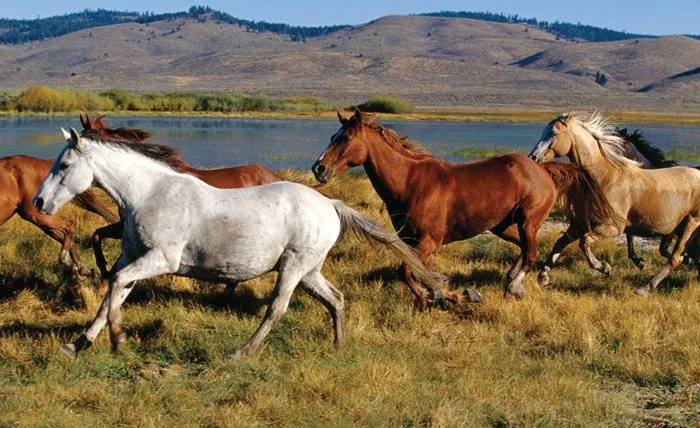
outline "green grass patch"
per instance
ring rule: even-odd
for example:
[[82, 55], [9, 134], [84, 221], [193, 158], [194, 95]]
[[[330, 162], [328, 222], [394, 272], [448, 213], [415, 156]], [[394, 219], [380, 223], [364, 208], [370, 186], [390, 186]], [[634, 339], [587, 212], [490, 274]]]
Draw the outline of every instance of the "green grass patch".
[[413, 113], [415, 110], [415, 106], [410, 101], [394, 96], [385, 95], [383, 96], [376, 96], [371, 98], [367, 101], [357, 106], [361, 110], [367, 112], [398, 114], [402, 114]]
[[522, 149], [503, 147], [465, 147], [452, 153], [452, 155], [457, 156], [468, 158], [478, 158], [489, 157], [509, 153], [519, 153], [524, 154], [526, 150]]

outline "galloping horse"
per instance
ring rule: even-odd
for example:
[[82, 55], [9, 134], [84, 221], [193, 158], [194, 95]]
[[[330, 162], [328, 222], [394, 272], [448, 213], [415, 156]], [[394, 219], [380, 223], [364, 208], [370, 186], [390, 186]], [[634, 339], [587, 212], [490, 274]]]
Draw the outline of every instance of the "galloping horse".
[[540, 275], [541, 284], [549, 281], [548, 272], [564, 248], [571, 242], [583, 237], [582, 248], [591, 266], [602, 271], [609, 271], [610, 267], [596, 259], [588, 246], [598, 238], [616, 236], [627, 230], [635, 234], [655, 233], [663, 235], [675, 235], [677, 239], [667, 265], [645, 285], [636, 289], [638, 294], [648, 296], [669, 273], [682, 262], [686, 245], [695, 241], [700, 220], [700, 170], [684, 167], [674, 167], [658, 169], [643, 169], [638, 162], [625, 157], [624, 141], [600, 113], [594, 113], [586, 120], [569, 113], [561, 115], [549, 123], [542, 132], [542, 136], [529, 155], [538, 162], [556, 156], [567, 156], [572, 162], [580, 165], [591, 173], [598, 181], [621, 219], [612, 218], [595, 224], [594, 233], [587, 233], [572, 227], [557, 241]]
[[[263, 164], [251, 164], [232, 167], [209, 169], [197, 169], [178, 158], [178, 169], [193, 175], [210, 185], [222, 189], [247, 187], [281, 181], [284, 180]], [[143, 142], [150, 138], [152, 134], [140, 129], [119, 128], [111, 129], [103, 120], [105, 116], [100, 116], [93, 121], [86, 114], [84, 118], [80, 115], [83, 131], [93, 131], [97, 133], [103, 138], [107, 138], [137, 142]], [[122, 236], [123, 228], [123, 220], [116, 223], [96, 230], [92, 236], [93, 248], [97, 265], [103, 277], [107, 278], [111, 273], [107, 270], [106, 262], [102, 248], [102, 240], [108, 238], [117, 239]], [[102, 295], [107, 290], [107, 281], [103, 280], [99, 287], [99, 291]], [[70, 134], [64, 133], [66, 140], [70, 140]]]
[[343, 230], [351, 230], [368, 239], [386, 245], [416, 272], [419, 279], [431, 288], [441, 286], [440, 278], [425, 268], [413, 251], [394, 235], [338, 200], [330, 200], [313, 189], [297, 183], [281, 182], [239, 189], [216, 189], [178, 168], [183, 164], [174, 150], [165, 146], [102, 138], [96, 131], [84, 131], [81, 137], [71, 128], [70, 141], [60, 153], [34, 199], [34, 203], [41, 212], [53, 213], [77, 194], [84, 191], [95, 182], [116, 201], [124, 218], [124, 231], [121, 243], [122, 252], [115, 273], [110, 279], [110, 289], [90, 327], [73, 343], [65, 345], [64, 350], [73, 354], [89, 346], [108, 321], [113, 350], [126, 340], [122, 325], [121, 306], [137, 281], [164, 274], [174, 274], [208, 280], [235, 282], [253, 278], [273, 270], [279, 272], [272, 301], [259, 328], [234, 356], [254, 353], [272, 328], [286, 312], [294, 289], [299, 285], [328, 309], [333, 319], [336, 344], [344, 340], [344, 296], [320, 273], [323, 262]]
[[[441, 245], [475, 236], [489, 230], [499, 237], [520, 247], [521, 253], [509, 271], [505, 294], [523, 297], [525, 291], [522, 282], [524, 276], [535, 265], [537, 259], [536, 234], [548, 215], [559, 194], [571, 196], [575, 193], [578, 198], [568, 198], [570, 202], [583, 205], [590, 218], [602, 219], [610, 215], [609, 206], [597, 184], [584, 171], [573, 165], [558, 163], [539, 165], [523, 155], [509, 154], [473, 162], [454, 164], [433, 157], [392, 130], [375, 123], [371, 117], [356, 109], [353, 116], [347, 120], [338, 112], [341, 128], [331, 138], [330, 144], [311, 168], [317, 180], [324, 183], [348, 168], [363, 165], [372, 184], [386, 206], [394, 228], [405, 242], [417, 249], [424, 261]], [[409, 266], [403, 265], [405, 279], [420, 304], [426, 297], [426, 293], [412, 280]], [[463, 296], [445, 292], [445, 299], [461, 304]]]
[[[85, 276], [91, 273], [81, 264], [79, 255], [72, 242], [75, 226], [74, 221], [57, 215], [48, 215], [42, 214], [31, 204], [31, 199], [36, 193], [42, 181], [49, 172], [54, 159], [40, 159], [23, 155], [13, 155], [0, 159], [0, 225], [5, 223], [13, 216], [17, 214], [23, 219], [36, 225], [46, 234], [61, 244], [59, 262], [73, 267], [73, 271]], [[87, 190], [75, 198], [74, 203], [81, 208], [99, 215], [109, 223], [119, 220], [107, 207], [100, 203], [91, 191]]]

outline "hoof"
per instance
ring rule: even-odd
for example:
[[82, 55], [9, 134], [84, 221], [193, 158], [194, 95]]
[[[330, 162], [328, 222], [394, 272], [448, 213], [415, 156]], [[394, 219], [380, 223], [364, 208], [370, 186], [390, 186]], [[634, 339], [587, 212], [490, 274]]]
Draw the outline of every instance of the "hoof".
[[77, 352], [76, 346], [72, 343], [67, 343], [63, 345], [62, 345], [60, 349], [63, 354], [74, 359], [77, 355], [78, 350]]
[[612, 274], [612, 269], [611, 265], [607, 262], [603, 262], [603, 267], [602, 272], [606, 275], [611, 276]]
[[638, 259], [634, 261], [635, 265], [639, 270], [643, 270], [645, 266], [645, 261], [642, 259]]
[[650, 287], [651, 286], [647, 285], [646, 286], [635, 289], [635, 293], [643, 297], [650, 297], [651, 295], [650, 291]]
[[238, 361], [242, 359], [247, 356], [248, 356], [248, 353], [242, 348], [230, 355], [229, 359], [232, 361]]
[[481, 303], [482, 299], [482, 297], [480, 293], [476, 290], [472, 288], [464, 290], [463, 295], [468, 303]]
[[118, 335], [110, 337], [111, 341], [112, 349], [111, 347], [112, 352], [118, 352], [120, 345], [126, 342], [127, 338], [126, 333], [122, 332], [118, 334]]
[[550, 278], [548, 273], [547, 270], [544, 270], [539, 273], [537, 282], [540, 287], [546, 287], [550, 282]]
[[508, 301], [511, 297], [515, 297], [518, 300], [524, 299], [525, 293], [524, 287], [520, 287], [519, 289], [515, 290], [511, 290], [509, 289], [504, 292], [504, 299]]
[[70, 266], [72, 265], [71, 258], [69, 252], [65, 250], [61, 250], [59, 257], [59, 262], [65, 265]]

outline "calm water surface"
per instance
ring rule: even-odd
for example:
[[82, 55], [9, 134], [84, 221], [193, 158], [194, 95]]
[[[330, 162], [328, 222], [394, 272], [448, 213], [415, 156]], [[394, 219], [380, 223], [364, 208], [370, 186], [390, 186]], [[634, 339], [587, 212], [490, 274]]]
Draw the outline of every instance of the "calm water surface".
[[[283, 168], [307, 169], [327, 145], [330, 138], [339, 128], [337, 120], [201, 118], [176, 118], [114, 117], [109, 119], [110, 126], [117, 127], [143, 128], [155, 135], [151, 141], [172, 146], [180, 150], [184, 159], [195, 166], [206, 167], [227, 166], [255, 162], [263, 163], [276, 170]], [[383, 124], [395, 129], [400, 133], [411, 137], [430, 150], [433, 155], [453, 161], [465, 160], [452, 154], [463, 147], [505, 147], [527, 153], [537, 141], [545, 123], [522, 124], [413, 121], [392, 121], [382, 120]], [[62, 140], [59, 127], [73, 126], [78, 130], [82, 129], [77, 118], [0, 118], [0, 157], [12, 154], [25, 154], [38, 157], [54, 157], [65, 144]], [[640, 125], [621, 123], [632, 129], [641, 129], [649, 140], [663, 150], [696, 151], [700, 149], [700, 126]]]

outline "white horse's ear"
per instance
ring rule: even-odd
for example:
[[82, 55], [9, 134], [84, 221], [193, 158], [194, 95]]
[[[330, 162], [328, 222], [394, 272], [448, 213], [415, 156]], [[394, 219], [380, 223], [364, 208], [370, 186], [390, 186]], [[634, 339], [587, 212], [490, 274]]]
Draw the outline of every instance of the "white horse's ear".
[[60, 128], [64, 139], [67, 141], [65, 142], [70, 142], [71, 140], [71, 134], [62, 127]]
[[79, 135], [76, 130], [72, 127], [70, 127], [70, 136], [71, 142], [76, 148], [80, 149], [80, 139]]

